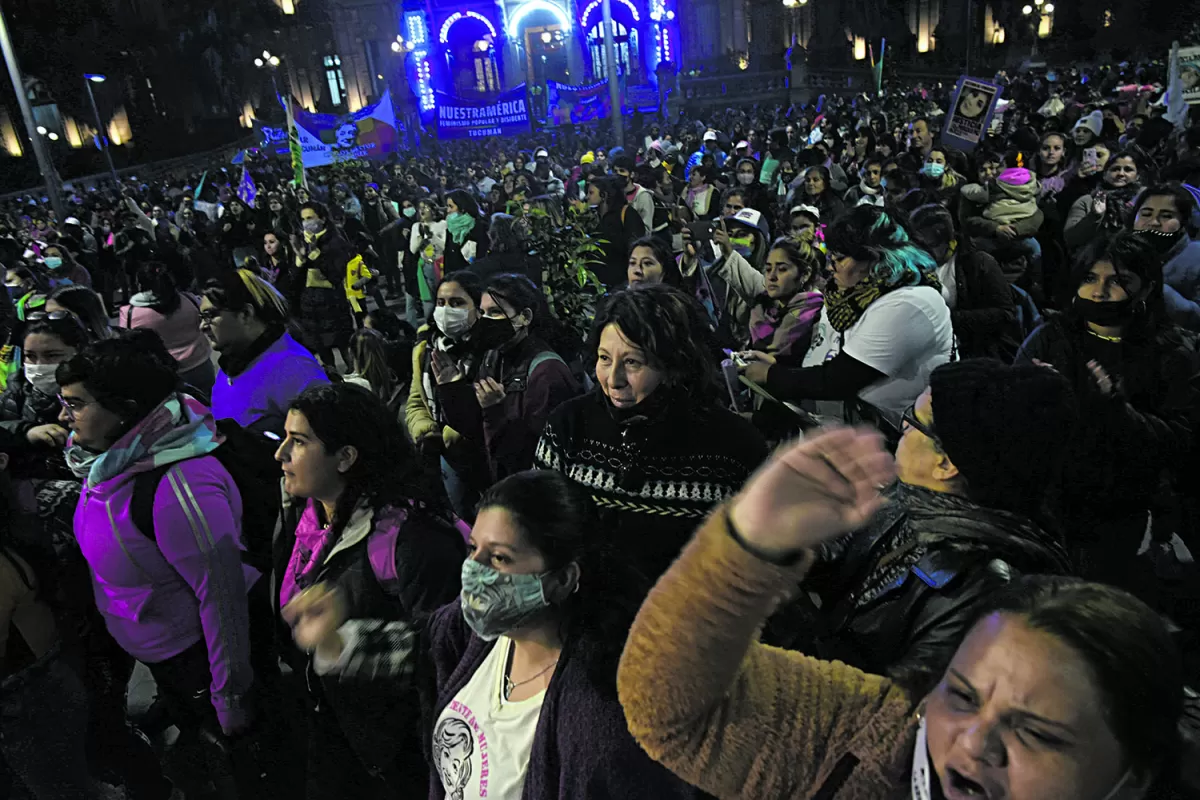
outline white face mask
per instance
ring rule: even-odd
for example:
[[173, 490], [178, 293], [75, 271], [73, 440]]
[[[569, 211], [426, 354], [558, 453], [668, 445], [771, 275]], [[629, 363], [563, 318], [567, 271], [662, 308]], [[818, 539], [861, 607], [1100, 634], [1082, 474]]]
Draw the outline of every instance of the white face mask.
[[465, 309], [442, 306], [434, 309], [434, 320], [439, 330], [451, 339], [459, 339], [469, 330], [468, 311]]
[[24, 368], [24, 374], [28, 382], [41, 393], [52, 396], [57, 394], [58, 386], [55, 375], [59, 364], [35, 364], [25, 363]]
[[753, 183], [756, 177], [752, 174], [742, 173], [738, 173], [737, 178], [740, 184], [747, 186]]

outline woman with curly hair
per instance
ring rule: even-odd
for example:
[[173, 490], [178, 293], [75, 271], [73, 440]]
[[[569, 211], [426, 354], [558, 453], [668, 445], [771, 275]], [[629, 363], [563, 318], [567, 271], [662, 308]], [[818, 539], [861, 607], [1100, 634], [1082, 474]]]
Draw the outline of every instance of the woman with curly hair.
[[[351, 617], [407, 622], [442, 605], [457, 596], [464, 541], [453, 517], [427, 489], [415, 457], [395, 417], [378, 397], [360, 386], [344, 383], [309, 388], [291, 404], [285, 426], [286, 437], [275, 455], [282, 465], [285, 505], [276, 546], [279, 591], [277, 601], [285, 619], [296, 625], [302, 610], [319, 595], [338, 590]], [[408, 796], [412, 786], [424, 784], [426, 772], [418, 737], [420, 717], [416, 692], [392, 681], [362, 681], [349, 686], [313, 678], [308, 686], [308, 796]], [[307, 657], [294, 652], [293, 663], [301, 671], [308, 669]]]
[[587, 347], [595, 365], [598, 388], [557, 408], [549, 418], [535, 454], [538, 467], [559, 471], [591, 493], [606, 521], [613, 543], [650, 579], [662, 573], [712, 506], [734, 493], [767, 454], [764, 440], [748, 422], [722, 407], [708, 331], [699, 303], [682, 291], [660, 283], [615, 293], [595, 317]]

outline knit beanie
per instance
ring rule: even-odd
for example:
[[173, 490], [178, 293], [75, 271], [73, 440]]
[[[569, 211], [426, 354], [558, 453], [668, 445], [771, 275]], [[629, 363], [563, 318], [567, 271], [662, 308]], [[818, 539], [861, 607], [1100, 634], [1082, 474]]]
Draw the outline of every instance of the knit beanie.
[[994, 359], [969, 359], [940, 366], [931, 373], [933, 428], [945, 452], [966, 481], [971, 498], [984, 505], [1006, 509], [1038, 507], [1056, 476], [1073, 426], [1075, 408], [1069, 384], [1060, 374], [1046, 367], [1028, 365], [1010, 366]]
[[1028, 169], [1020, 168], [1010, 168], [1000, 173], [997, 178], [998, 182], [1014, 186], [1022, 186], [1028, 183], [1032, 180], [1032, 174]]
[[585, 165], [594, 163], [595, 159], [594, 152], [588, 151], [581, 157], [580, 161], [581, 165]]
[[1103, 115], [1101, 111], [1095, 110], [1089, 114], [1080, 118], [1075, 124], [1074, 128], [1087, 127], [1096, 137], [1100, 136], [1103, 126]]

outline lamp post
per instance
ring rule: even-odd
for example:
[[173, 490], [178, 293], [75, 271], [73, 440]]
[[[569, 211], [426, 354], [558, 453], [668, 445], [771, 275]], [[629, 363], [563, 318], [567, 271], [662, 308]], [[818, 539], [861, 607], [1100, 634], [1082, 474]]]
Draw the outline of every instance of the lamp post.
[[32, 110], [29, 104], [18, 62], [9, 35], [5, 18], [0, 8], [0, 45], [26, 127], [28, 136], [45, 183], [45, 187], [57, 220], [65, 219], [65, 212], [59, 188], [60, 181], [45, 146], [36, 130]]
[[273, 88], [278, 100], [281, 97], [276, 79], [276, 70], [279, 66], [281, 62], [279, 57], [271, 54], [269, 50], [263, 50], [261, 57], [254, 58], [254, 63], [256, 67], [269, 70]]
[[97, 135], [100, 139], [110, 172], [115, 184], [119, 185], [120, 182], [111, 156], [109, 141], [99, 114], [92, 87], [92, 83], [102, 83], [106, 81], [106, 75], [91, 73], [84, 73], [85, 84], [97, 127]]

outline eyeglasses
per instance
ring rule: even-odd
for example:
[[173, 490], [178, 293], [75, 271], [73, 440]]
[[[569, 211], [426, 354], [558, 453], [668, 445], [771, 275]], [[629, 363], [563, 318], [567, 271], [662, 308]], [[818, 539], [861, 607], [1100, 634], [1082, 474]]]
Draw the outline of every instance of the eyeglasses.
[[224, 313], [224, 309], [220, 309], [212, 308], [199, 312], [199, 318], [202, 324], [206, 323], [211, 324]]
[[86, 401], [73, 398], [65, 398], [62, 394], [58, 394], [57, 399], [60, 405], [70, 420], [74, 422], [77, 412], [88, 406], [96, 403], [98, 401]]
[[29, 312], [25, 317], [26, 321], [60, 320], [67, 319], [77, 319], [75, 315], [69, 311], [62, 310], [53, 312], [39, 311]]
[[938, 449], [942, 449], [942, 444], [940, 439], [934, 431], [933, 427], [922, 422], [916, 417], [915, 404], [912, 404], [902, 415], [902, 424], [912, 428], [916, 430], [932, 440]]

